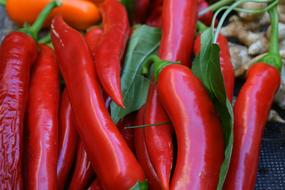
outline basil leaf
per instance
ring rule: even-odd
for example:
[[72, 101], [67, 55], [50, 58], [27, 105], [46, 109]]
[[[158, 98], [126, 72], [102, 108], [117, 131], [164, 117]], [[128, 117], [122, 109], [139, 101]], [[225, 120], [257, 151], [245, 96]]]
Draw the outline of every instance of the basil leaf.
[[142, 75], [141, 72], [142, 64], [145, 62], [146, 58], [155, 53], [159, 47], [161, 34], [160, 30], [156, 28], [143, 25], [141, 26], [137, 26], [130, 39], [121, 78], [121, 85], [124, 102], [126, 109], [122, 109], [113, 102], [111, 104], [111, 116], [114, 122], [116, 123], [128, 114], [135, 111], [139, 109], [145, 104], [147, 96], [150, 80]]
[[211, 97], [216, 109], [219, 113], [224, 134], [225, 146], [225, 158], [220, 171], [219, 181], [217, 189], [221, 190], [225, 181], [226, 176], [228, 171], [231, 157], [233, 145], [233, 109], [231, 104], [227, 98], [226, 93], [224, 82], [220, 66], [220, 50], [218, 45], [212, 43], [213, 39], [213, 33], [212, 29], [207, 29], [202, 33], [201, 40], [201, 50], [199, 55], [195, 59], [193, 63], [192, 71], [203, 83], [208, 92]]

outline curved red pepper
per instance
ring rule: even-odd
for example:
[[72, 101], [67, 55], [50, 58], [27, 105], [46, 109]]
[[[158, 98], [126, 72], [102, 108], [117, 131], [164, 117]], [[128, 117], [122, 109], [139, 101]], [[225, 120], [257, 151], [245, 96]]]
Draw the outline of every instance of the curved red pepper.
[[[158, 177], [162, 189], [169, 189], [170, 173], [172, 168], [173, 156], [172, 131], [172, 126], [165, 124], [166, 125], [161, 125], [153, 127], [145, 127], [144, 130], [145, 137], [145, 141], [150, 159]], [[153, 84], [151, 84], [149, 91], [147, 102], [145, 106], [145, 115], [144, 124], [155, 124], [170, 121], [167, 115], [158, 101], [158, 96], [156, 86]]]
[[190, 64], [190, 60], [196, 29], [197, 14], [198, 4], [198, 0], [164, 0], [163, 4], [162, 21], [162, 35], [160, 48], [159, 53], [161, 59], [175, 62], [180, 60], [181, 64], [189, 66]]
[[39, 57], [33, 71], [29, 96], [28, 109], [28, 132], [27, 155], [27, 189], [31, 190], [34, 189], [40, 189], [44, 187], [47, 189], [57, 189], [57, 173], [56, 173], [58, 153], [58, 116], [59, 94], [59, 70], [53, 50], [47, 46], [41, 44]]
[[234, 140], [233, 151], [229, 170], [225, 184], [224, 189], [231, 190], [254, 189], [258, 165], [260, 147], [262, 136], [269, 112], [276, 92], [280, 84], [280, 75], [277, 69], [265, 63], [256, 63], [249, 69], [246, 81], [238, 95], [234, 108]]
[[[227, 96], [231, 103], [233, 96], [235, 79], [233, 64], [232, 66], [231, 60], [228, 43], [228, 41], [224, 36], [220, 34], [218, 38], [217, 42], [220, 48], [220, 61], [221, 69], [224, 80], [226, 92]], [[201, 45], [201, 35], [200, 35], [196, 38], [195, 42], [194, 51], [195, 55], [198, 55], [200, 53]]]
[[95, 51], [95, 61], [96, 71], [101, 83], [103, 88], [106, 92], [112, 99], [115, 103], [122, 107], [124, 107], [123, 99], [121, 91], [120, 77], [121, 63], [120, 64], [125, 49], [130, 32], [130, 29], [127, 12], [122, 4], [116, 0], [105, 0], [100, 6], [102, 14], [103, 22], [103, 33], [98, 43], [97, 47]]
[[198, 78], [194, 76], [190, 69], [182, 65], [174, 64], [164, 67], [158, 76], [158, 89], [159, 99], [169, 116], [175, 129], [177, 140], [178, 151], [176, 164], [173, 176], [171, 181], [171, 185], [170, 189], [216, 189], [218, 183], [220, 168], [224, 158], [224, 145], [223, 134], [219, 119], [216, 114], [215, 108], [210, 99], [207, 92]]
[[85, 34], [85, 38], [89, 48], [90, 49], [92, 54], [93, 54], [94, 64], [95, 62], [95, 57], [96, 57], [94, 53], [99, 40], [101, 35], [102, 35], [103, 32], [101, 28], [95, 27], [91, 29]]
[[75, 154], [77, 147], [77, 141], [78, 137], [77, 132], [75, 128], [75, 119], [73, 113], [68, 95], [66, 88], [63, 92], [61, 100], [60, 111], [59, 120], [60, 118], [59, 129], [59, 153], [57, 167], [57, 179], [58, 189], [63, 189], [75, 158]]
[[79, 141], [77, 156], [74, 172], [72, 176], [71, 182], [69, 186], [69, 190], [83, 190], [87, 188], [90, 184], [92, 180], [95, 176], [95, 174], [90, 161], [86, 152], [83, 144], [82, 141]]
[[163, 0], [152, 0], [152, 3], [150, 4], [149, 13], [150, 11], [148, 18], [147, 16], [146, 24], [150, 25], [151, 26], [157, 27], [161, 27], [162, 11], [163, 4]]
[[128, 115], [124, 118], [125, 119], [119, 121], [117, 125], [118, 128], [120, 132], [124, 138], [128, 145], [130, 149], [134, 152], [135, 148], [134, 147], [134, 129], [129, 129], [124, 127], [134, 126], [135, 124], [136, 117], [136, 113], [132, 113]]
[[[210, 11], [208, 12], [202, 16], [198, 16], [200, 17], [198, 19], [202, 22], [208, 26], [210, 26], [212, 22], [213, 16], [213, 11]], [[200, 12], [205, 9], [209, 7], [208, 1], [207, 3], [205, 0], [200, 0], [198, 3], [198, 12]]]
[[[146, 146], [144, 132], [143, 128], [138, 128], [136, 129], [135, 130], [135, 148], [137, 157], [139, 162], [144, 170], [145, 173], [149, 184], [150, 189], [157, 190], [161, 189], [161, 188], [158, 176], [157, 175], [149, 157], [148, 151]], [[144, 124], [144, 119], [145, 109], [144, 107], [140, 109], [137, 115], [137, 125], [141, 125]]]
[[97, 179], [94, 181], [93, 182], [89, 188], [87, 189], [90, 190], [103, 190], [103, 189], [98, 179]]
[[77, 127], [80, 137], [84, 144], [88, 155], [91, 161], [97, 175], [104, 188], [109, 189], [128, 189], [135, 185], [138, 181], [144, 181], [144, 173], [131, 151], [113, 122], [107, 110], [98, 85], [95, 79], [96, 78], [94, 66], [90, 52], [83, 36], [78, 32], [67, 25], [60, 16], [56, 16], [52, 23], [51, 37], [60, 65], [64, 80], [65, 80], [72, 107], [76, 118]]
[[1, 145], [0, 158], [1, 162], [0, 167], [0, 189], [23, 189], [22, 163], [23, 137], [23, 126], [24, 114], [26, 106], [26, 102], [28, 95], [28, 90], [30, 67], [36, 59], [37, 53], [37, 46], [34, 40], [26, 34], [18, 32], [13, 32], [5, 37], [2, 43], [0, 51], [0, 147]]

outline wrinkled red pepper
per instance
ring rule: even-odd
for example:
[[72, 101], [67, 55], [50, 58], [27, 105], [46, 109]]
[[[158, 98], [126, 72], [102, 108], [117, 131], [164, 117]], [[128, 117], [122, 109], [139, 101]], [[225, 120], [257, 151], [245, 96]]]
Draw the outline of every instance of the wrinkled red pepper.
[[171, 182], [170, 189], [216, 189], [218, 184], [220, 168], [224, 158], [224, 143], [223, 134], [219, 119], [216, 113], [215, 108], [203, 85], [197, 77], [192, 73], [190, 69], [184, 66], [176, 64], [171, 64], [162, 69], [158, 77], [158, 92], [160, 101], [170, 118], [176, 132], [178, 152], [175, 168]]
[[[152, 164], [155, 170], [161, 185], [161, 189], [169, 189], [169, 185], [170, 177], [173, 161], [173, 147], [172, 138], [173, 130], [172, 126], [168, 124], [163, 124], [165, 125], [161, 125], [153, 127], [145, 127], [144, 129], [145, 141], [147, 148], [148, 153]], [[144, 124], [156, 124], [165, 122], [170, 120], [160, 104], [158, 98], [157, 90], [155, 85], [151, 84], [148, 95], [147, 104], [146, 102], [145, 109]]]
[[58, 189], [64, 189], [64, 188], [66, 184], [66, 180], [72, 167], [72, 165], [75, 159], [75, 155], [77, 148], [77, 143], [78, 135], [77, 133], [75, 124], [75, 120], [68, 95], [66, 88], [63, 92], [61, 99], [60, 111], [59, 118], [59, 153], [57, 165], [57, 179]]
[[96, 72], [104, 90], [112, 99], [118, 106], [124, 107], [123, 99], [121, 91], [120, 77], [121, 65], [121, 59], [124, 53], [124, 52], [130, 32], [130, 29], [127, 12], [122, 4], [116, 0], [106, 0], [100, 5], [100, 9], [102, 13], [103, 23], [103, 33], [100, 38], [94, 52], [95, 56], [95, 60]]
[[[222, 35], [220, 34], [218, 38], [217, 43], [219, 45], [220, 49], [220, 61], [221, 69], [225, 85], [226, 92], [227, 96], [231, 103], [233, 96], [235, 79], [234, 70], [233, 66], [231, 62], [230, 51], [228, 44], [228, 40]], [[198, 55], [200, 53], [201, 45], [201, 35], [200, 35], [196, 38], [195, 42], [194, 51], [195, 55]]]
[[[147, 181], [148, 179], [150, 189], [161, 189], [161, 185], [160, 184], [159, 179], [151, 162], [146, 145], [144, 133], [144, 129], [142, 128], [136, 128], [135, 131], [135, 147], [137, 158], [143, 169], [146, 175]], [[145, 109], [144, 107], [140, 109], [137, 115], [137, 119], [136, 124], [139, 125], [143, 125], [144, 123], [144, 119]]]
[[86, 152], [83, 144], [82, 141], [79, 141], [77, 153], [77, 158], [76, 160], [74, 172], [71, 179], [71, 182], [68, 189], [71, 190], [85, 190], [94, 178], [95, 176], [95, 174], [90, 161]]
[[47, 46], [41, 44], [40, 49], [40, 53], [32, 74], [31, 84], [30, 88], [28, 104], [28, 126], [27, 159], [27, 189], [40, 189], [44, 187], [47, 189], [57, 189], [57, 172], [58, 144], [58, 116], [59, 94], [59, 70], [53, 50]]
[[36, 59], [37, 53], [37, 46], [34, 40], [29, 36], [23, 33], [17, 32], [13, 32], [5, 37], [2, 43], [0, 53], [0, 129], [1, 133], [0, 138], [1, 149], [0, 156], [1, 163], [0, 168], [0, 189], [23, 189], [22, 163], [23, 145], [23, 128], [24, 114], [26, 106], [26, 102], [28, 95], [28, 90], [30, 67]]
[[77, 130], [85, 146], [88, 155], [91, 161], [97, 175], [104, 188], [109, 189], [129, 189], [139, 182], [144, 181], [144, 174], [142, 169], [136, 160], [134, 156], [113, 122], [107, 110], [98, 85], [96, 81], [95, 69], [92, 61], [92, 57], [84, 38], [81, 34], [67, 25], [59, 15], [53, 19], [52, 26], [51, 37], [60, 65], [61, 70], [65, 81], [73, 110], [75, 115], [77, 125]]

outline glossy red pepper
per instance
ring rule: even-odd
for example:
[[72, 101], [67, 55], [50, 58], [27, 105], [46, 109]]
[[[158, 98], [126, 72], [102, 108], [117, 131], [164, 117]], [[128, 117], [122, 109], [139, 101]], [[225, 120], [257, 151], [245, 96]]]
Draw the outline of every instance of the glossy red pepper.
[[28, 93], [28, 89], [30, 69], [31, 66], [36, 59], [37, 53], [37, 46], [34, 40], [29, 36], [23, 33], [17, 32], [13, 32], [5, 37], [2, 43], [0, 51], [0, 147], [0, 158], [1, 162], [0, 167], [0, 189], [23, 189], [22, 163], [23, 147], [23, 125], [24, 115]]
[[[145, 137], [145, 141], [150, 159], [158, 177], [159, 181], [161, 185], [161, 189], [169, 189], [170, 174], [171, 172], [173, 160], [172, 128], [172, 126], [168, 124], [161, 125], [152, 127], [145, 127], [144, 130]], [[156, 86], [153, 84], [151, 84], [149, 91], [147, 102], [145, 108], [144, 124], [156, 124], [170, 121], [167, 115], [160, 104], [158, 100], [158, 96]]]
[[121, 91], [120, 77], [121, 63], [121, 59], [124, 53], [124, 52], [130, 32], [130, 29], [127, 12], [122, 4], [116, 0], [105, 0], [100, 6], [102, 14], [103, 22], [103, 33], [98, 43], [97, 47], [95, 51], [95, 61], [96, 71], [101, 83], [104, 90], [112, 99], [115, 103], [122, 107], [124, 107], [123, 99]]
[[94, 64], [95, 62], [95, 50], [101, 35], [102, 35], [103, 32], [101, 28], [97, 27], [94, 27], [92, 28], [86, 33], [85, 38], [89, 48], [90, 49], [92, 54], [93, 54]]
[[[136, 128], [135, 131], [135, 147], [137, 158], [143, 169], [146, 175], [147, 179], [149, 183], [149, 188], [154, 190], [158, 190], [161, 189], [159, 179], [151, 162], [148, 152], [145, 140], [144, 131], [144, 129], [142, 128]], [[136, 124], [139, 125], [145, 124], [144, 123], [144, 119], [145, 109], [144, 107], [140, 109], [137, 115], [137, 119]]]
[[[207, 13], [201, 16], [200, 15], [198, 19], [202, 22], [208, 26], [210, 26], [212, 22], [213, 16], [213, 11], [208, 11]], [[198, 4], [198, 12], [200, 12], [205, 9], [209, 7], [208, 1], [207, 3], [205, 0], [200, 0]]]
[[143, 23], [145, 21], [147, 14], [148, 9], [150, 4], [150, 0], [135, 0], [134, 3], [135, 4], [134, 11], [134, 22], [137, 23]]
[[178, 150], [176, 164], [173, 176], [171, 180], [171, 184], [170, 189], [216, 189], [218, 183], [220, 168], [224, 158], [224, 143], [223, 134], [219, 119], [216, 113], [215, 108], [207, 92], [198, 78], [185, 66], [176, 64], [172, 64], [163, 68], [158, 77], [158, 89], [159, 99], [169, 116], [176, 132]]
[[164, 0], [163, 4], [162, 19], [162, 35], [160, 48], [159, 53], [161, 59], [174, 62], [178, 61], [185, 65], [190, 66], [190, 59], [192, 51], [192, 46], [193, 46], [196, 29], [197, 14], [198, 8], [198, 0]]
[[103, 189], [98, 179], [94, 180], [93, 182], [88, 189], [89, 190], [103, 190]]
[[[218, 38], [217, 43], [219, 45], [220, 49], [220, 61], [221, 69], [224, 80], [225, 87], [227, 96], [230, 101], [232, 101], [233, 96], [235, 79], [234, 70], [233, 66], [231, 62], [230, 51], [229, 52], [230, 49], [228, 45], [228, 41], [224, 36], [220, 34]], [[196, 38], [195, 42], [194, 51], [195, 55], [198, 55], [200, 53], [201, 43], [201, 35], [200, 35]]]
[[149, 16], [147, 17], [146, 24], [147, 24], [151, 26], [157, 27], [161, 27], [162, 12], [163, 2], [165, 0], [152, 0], [152, 3], [150, 5], [149, 12]]
[[41, 44], [40, 49], [40, 53], [32, 74], [28, 105], [28, 132], [27, 155], [27, 189], [31, 190], [34, 189], [40, 189], [44, 187], [47, 189], [57, 189], [57, 174], [56, 170], [57, 166], [58, 150], [58, 116], [59, 94], [59, 70], [53, 50], [47, 46]]
[[280, 84], [280, 75], [277, 69], [265, 63], [256, 63], [249, 69], [246, 81], [240, 91], [235, 104], [234, 109], [234, 143], [232, 157], [230, 167], [224, 188], [226, 190], [233, 190], [254, 189], [258, 166], [259, 154], [262, 135], [275, 94]]
[[58, 189], [63, 189], [66, 184], [66, 180], [68, 176], [73, 164], [75, 160], [75, 155], [77, 148], [77, 143], [78, 135], [76, 130], [75, 121], [68, 94], [66, 88], [63, 92], [61, 99], [60, 111], [59, 120], [59, 153], [57, 165], [57, 179]]
[[92, 165], [85, 150], [84, 146], [82, 142], [83, 141], [79, 141], [77, 156], [74, 172], [72, 176], [71, 182], [69, 186], [69, 190], [85, 190], [94, 178], [95, 176], [94, 169], [93, 171]]
[[96, 78], [94, 65], [92, 61], [92, 57], [84, 38], [81, 34], [67, 25], [60, 16], [56, 16], [52, 23], [51, 37], [60, 65], [61, 70], [65, 81], [73, 110], [75, 115], [77, 125], [77, 130], [85, 146], [88, 155], [91, 161], [97, 175], [104, 188], [109, 189], [128, 189], [135, 185], [139, 181], [144, 181], [144, 173], [131, 151], [113, 122], [107, 110], [98, 85], [95, 79]]

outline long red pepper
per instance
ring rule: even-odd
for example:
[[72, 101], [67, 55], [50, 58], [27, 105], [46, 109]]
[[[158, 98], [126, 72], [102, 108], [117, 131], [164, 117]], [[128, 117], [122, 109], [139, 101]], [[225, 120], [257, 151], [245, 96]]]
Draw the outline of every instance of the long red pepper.
[[259, 154], [260, 147], [263, 131], [266, 124], [269, 112], [276, 92], [280, 84], [280, 71], [282, 64], [279, 52], [278, 27], [278, 16], [277, 5], [271, 10], [269, 11], [271, 20], [271, 36], [269, 53], [257, 63], [254, 64], [248, 71], [247, 78], [238, 95], [234, 108], [234, 137], [233, 152], [231, 158], [230, 166], [224, 187], [225, 190], [233, 190], [254, 189], [258, 166]]
[[25, 28], [24, 32], [28, 34], [20, 32], [13, 32], [6, 36], [3, 41], [0, 50], [0, 147], [0, 158], [1, 162], [0, 167], [0, 189], [23, 189], [22, 163], [23, 147], [23, 122], [24, 114], [28, 92], [29, 77], [30, 73], [30, 68], [36, 59], [38, 49], [35, 41], [34, 41], [45, 19], [50, 12], [59, 3], [51, 2], [41, 13], [38, 18], [32, 26]]
[[[210, 11], [205, 14], [201, 16], [200, 15], [198, 19], [202, 22], [208, 26], [210, 26], [212, 22], [213, 16], [213, 11]], [[205, 0], [199, 0], [198, 7], [198, 12], [200, 12], [205, 9], [209, 7], [208, 1], [207, 3]]]
[[27, 158], [27, 189], [40, 189], [44, 187], [47, 189], [57, 189], [57, 177], [56, 173], [58, 149], [58, 116], [59, 94], [59, 70], [53, 50], [45, 45], [40, 45], [40, 54], [32, 74], [32, 76], [28, 106], [28, 135]]
[[90, 50], [93, 55], [94, 63], [95, 63], [96, 56], [95, 55], [95, 51], [96, 47], [101, 35], [102, 35], [103, 32], [101, 28], [97, 27], [93, 27], [95, 28], [92, 28], [86, 33], [85, 38], [87, 43]]
[[170, 189], [216, 189], [218, 183], [220, 168], [224, 158], [224, 145], [223, 134], [219, 119], [217, 115], [213, 104], [207, 92], [198, 78], [194, 76], [190, 69], [184, 66], [176, 64], [166, 66], [162, 69], [158, 77], [158, 89], [159, 99], [169, 116], [176, 132], [178, 150], [176, 164], [171, 183]]
[[[144, 170], [145, 173], [148, 181], [149, 183], [149, 188], [154, 190], [158, 190], [161, 189], [161, 185], [160, 184], [159, 179], [151, 162], [148, 152], [145, 140], [144, 132], [143, 128], [138, 128], [136, 129], [135, 130], [135, 148], [137, 157], [139, 162]], [[137, 115], [137, 119], [136, 124], [139, 125], [145, 124], [144, 123], [144, 119], [145, 109], [144, 107], [140, 109]]]
[[190, 59], [195, 35], [195, 31], [197, 18], [198, 0], [164, 0], [163, 4], [162, 21], [162, 35], [160, 48], [159, 53], [161, 59], [175, 62], [177, 61], [181, 62], [181, 64], [189, 66], [190, 64]]
[[57, 179], [58, 189], [63, 189], [66, 184], [66, 180], [72, 167], [72, 165], [75, 159], [75, 155], [77, 148], [77, 143], [78, 135], [76, 130], [75, 121], [75, 120], [68, 95], [67, 90], [65, 89], [62, 94], [61, 101], [59, 119], [59, 153], [57, 165]]
[[135, 125], [136, 119], [136, 113], [131, 113], [118, 122], [117, 126], [120, 132], [124, 138], [128, 145], [130, 149], [134, 152], [135, 148], [134, 147], [134, 129], [129, 129], [125, 127], [133, 126]]
[[36, 58], [37, 52], [37, 47], [35, 41], [30, 37], [23, 33], [17, 32], [13, 32], [4, 38], [1, 46], [0, 55], [0, 132], [1, 130], [0, 141], [1, 146], [0, 151], [0, 158], [1, 162], [0, 167], [0, 189], [22, 189], [23, 183], [22, 168], [23, 134], [23, 120], [28, 92], [29, 76], [29, 70]]
[[74, 171], [72, 177], [71, 182], [69, 186], [69, 190], [82, 190], [86, 189], [91, 182], [95, 176], [95, 174], [90, 161], [86, 152], [83, 144], [82, 141], [80, 141], [78, 146], [77, 157]]
[[[165, 125], [161, 125], [153, 127], [147, 127], [143, 128], [145, 136], [145, 141], [150, 159], [159, 179], [161, 185], [161, 189], [169, 189], [170, 173], [172, 168], [173, 156], [172, 131], [173, 131], [172, 126], [168, 124], [163, 124]], [[145, 115], [144, 124], [154, 124], [161, 123], [169, 121], [169, 119], [167, 115], [158, 101], [158, 97], [157, 90], [154, 84], [151, 84], [149, 91], [147, 102], [145, 106]]]
[[[220, 34], [218, 38], [217, 42], [220, 48], [220, 61], [221, 69], [225, 85], [226, 92], [227, 96], [231, 103], [233, 97], [234, 87], [235, 78], [233, 64], [232, 66], [229, 48], [228, 44], [228, 40], [222, 35]], [[195, 42], [194, 51], [195, 55], [198, 55], [200, 53], [201, 43], [201, 35], [200, 35], [196, 38]]]
[[144, 175], [143, 171], [126, 143], [113, 122], [105, 106], [104, 101], [101, 95], [99, 86], [96, 81], [95, 69], [92, 61], [92, 57], [85, 41], [81, 34], [64, 23], [62, 17], [58, 16], [53, 19], [52, 26], [51, 37], [60, 65], [61, 69], [67, 88], [76, 119], [77, 125], [77, 130], [86, 148], [87, 153], [91, 161], [97, 175], [104, 188], [109, 189], [128, 189], [135, 185], [138, 181], [144, 181]]
[[137, 23], [143, 23], [145, 21], [147, 14], [148, 9], [150, 4], [150, 0], [135, 0], [134, 3], [135, 4], [134, 11], [134, 22]]
[[95, 51], [95, 61], [96, 71], [101, 83], [103, 88], [106, 92], [112, 99], [115, 103], [122, 107], [124, 107], [123, 99], [121, 91], [120, 77], [121, 63], [121, 59], [123, 55], [127, 42], [130, 33], [130, 29], [127, 12], [122, 4], [116, 0], [105, 0], [100, 6], [102, 14], [103, 22], [103, 33], [98, 43], [97, 47]]
[[146, 20], [146, 24], [150, 25], [151, 26], [157, 27], [161, 27], [161, 21], [162, 13], [163, 1], [165, 0], [152, 0], [152, 3], [150, 4], [149, 11], [149, 15]]

